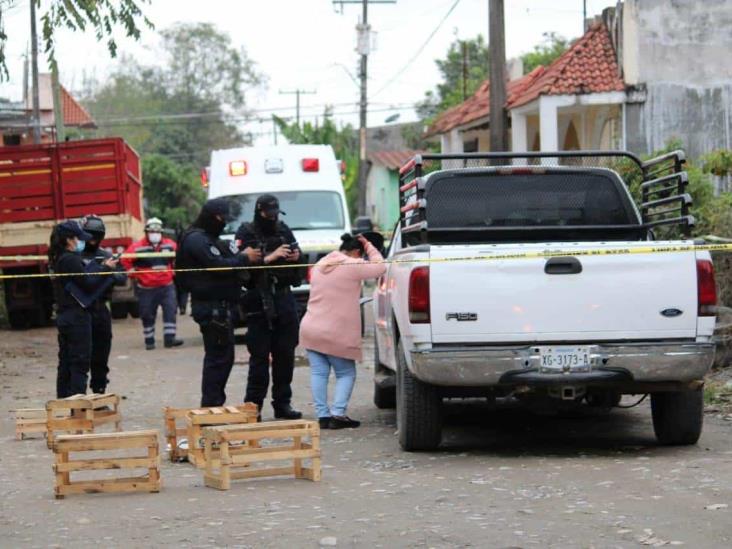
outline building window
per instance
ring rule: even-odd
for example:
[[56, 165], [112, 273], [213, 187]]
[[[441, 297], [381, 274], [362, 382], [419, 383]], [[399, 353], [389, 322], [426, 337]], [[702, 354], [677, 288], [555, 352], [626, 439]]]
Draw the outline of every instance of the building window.
[[3, 137], [3, 146], [19, 146], [21, 143], [21, 134], [4, 134]]
[[463, 152], [467, 153], [478, 152], [478, 138], [473, 138], [475, 139], [468, 140], [463, 142]]

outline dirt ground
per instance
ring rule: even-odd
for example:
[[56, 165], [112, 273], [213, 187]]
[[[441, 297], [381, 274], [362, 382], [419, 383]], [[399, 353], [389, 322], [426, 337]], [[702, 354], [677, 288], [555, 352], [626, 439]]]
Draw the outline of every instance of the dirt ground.
[[[319, 483], [284, 478], [234, 482], [227, 493], [204, 487], [201, 473], [188, 464], [162, 463], [163, 490], [157, 494], [96, 494], [54, 499], [51, 454], [42, 439], [15, 441], [11, 409], [43, 406], [55, 388], [55, 330], [51, 328], [20, 332], [0, 332], [0, 412], [3, 416], [0, 451], [0, 547], [132, 547], [155, 546], [210, 547], [497, 547], [624, 547], [678, 545], [696, 548], [732, 547], [732, 416], [717, 410], [707, 415], [704, 433], [698, 446], [678, 448], [656, 446], [647, 404], [601, 416], [562, 418], [542, 416], [520, 409], [460, 403], [448, 405], [448, 425], [442, 450], [430, 453], [405, 453], [398, 448], [394, 411], [379, 411], [371, 404], [371, 347], [361, 367], [349, 415], [365, 422], [359, 430], [323, 431], [323, 480]], [[165, 406], [196, 406], [199, 396], [202, 343], [193, 321], [187, 315], [179, 320], [185, 347], [144, 351], [140, 327], [135, 320], [115, 321], [110, 390], [126, 397], [122, 405], [124, 429], [162, 429], [161, 409]], [[246, 374], [245, 347], [237, 346], [237, 363], [230, 379], [228, 404], [241, 402]], [[312, 417], [307, 368], [301, 360], [294, 382], [295, 405]], [[267, 407], [264, 420], [272, 418]]]

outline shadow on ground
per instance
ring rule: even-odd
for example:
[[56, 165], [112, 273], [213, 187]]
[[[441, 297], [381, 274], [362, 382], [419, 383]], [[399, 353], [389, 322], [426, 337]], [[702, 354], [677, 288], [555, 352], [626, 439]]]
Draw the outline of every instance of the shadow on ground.
[[[653, 434], [650, 410], [646, 404], [630, 410], [616, 408], [608, 412], [585, 407], [569, 412], [550, 413], [530, 408], [515, 402], [491, 404], [478, 400], [452, 401], [443, 404], [443, 437], [440, 450], [449, 452], [468, 451], [507, 457], [526, 456], [554, 456], [558, 457], [632, 455], [652, 449], [659, 454], [678, 451], [658, 444]], [[378, 412], [375, 423], [396, 429], [396, 413], [392, 410], [383, 410]]]

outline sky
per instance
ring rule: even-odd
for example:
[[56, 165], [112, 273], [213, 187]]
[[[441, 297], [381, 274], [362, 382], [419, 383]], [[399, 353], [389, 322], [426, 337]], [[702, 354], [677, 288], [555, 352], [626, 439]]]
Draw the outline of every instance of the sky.
[[[337, 121], [358, 125], [359, 88], [353, 79], [357, 76], [356, 28], [361, 12], [361, 4], [345, 4], [342, 10], [330, 0], [154, 0], [142, 8], [159, 30], [178, 22], [209, 22], [230, 35], [234, 44], [243, 47], [267, 79], [266, 87], [247, 94], [247, 105], [259, 120], [247, 124], [242, 128], [254, 134], [258, 143], [267, 144], [273, 140], [271, 114], [295, 117], [295, 96], [279, 93], [299, 88], [315, 94], [301, 95], [301, 119], [313, 121], [322, 114], [325, 105], [333, 105]], [[397, 0], [392, 4], [370, 4], [369, 22], [374, 33], [374, 50], [369, 57], [369, 126], [382, 125], [389, 116], [399, 114], [398, 123], [417, 120], [412, 105], [439, 81], [439, 75], [434, 60], [444, 56], [451, 42], [488, 34], [488, 0]], [[583, 0], [505, 0], [506, 51], [508, 59], [525, 53], [541, 42], [544, 33], [553, 31], [569, 39], [581, 35]], [[72, 92], [80, 88], [85, 77], [94, 77], [102, 82], [118, 62], [110, 57], [105, 45], [97, 42], [92, 32], [78, 33], [62, 30], [57, 33], [57, 54], [62, 84]], [[6, 14], [5, 29], [9, 37], [6, 47], [11, 82], [0, 83], [0, 96], [19, 101], [22, 95], [23, 56], [29, 43], [29, 0], [16, 0]], [[129, 55], [144, 64], [155, 64], [156, 31], [144, 29], [140, 42], [118, 35], [119, 52]], [[588, 16], [599, 14], [604, 7], [615, 5], [615, 0], [586, 0]], [[41, 55], [40, 70], [45, 72], [46, 60]]]

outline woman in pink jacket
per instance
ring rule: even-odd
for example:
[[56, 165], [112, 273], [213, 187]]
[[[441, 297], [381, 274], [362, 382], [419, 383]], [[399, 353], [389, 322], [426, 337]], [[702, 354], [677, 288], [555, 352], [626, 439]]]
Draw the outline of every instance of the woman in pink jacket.
[[[314, 266], [311, 276], [311, 290], [306, 313], [302, 321], [300, 331], [300, 343], [307, 351], [311, 369], [311, 386], [316, 410], [321, 428], [357, 428], [361, 424], [345, 415], [356, 378], [355, 360], [361, 360], [361, 318], [359, 302], [363, 280], [380, 277], [386, 269], [380, 252], [362, 235], [356, 237], [344, 233], [339, 251], [335, 251], [323, 258]], [[331, 368], [335, 372], [336, 382], [333, 404], [329, 408], [327, 396], [328, 382]], [[365, 252], [368, 260], [361, 259]]]

